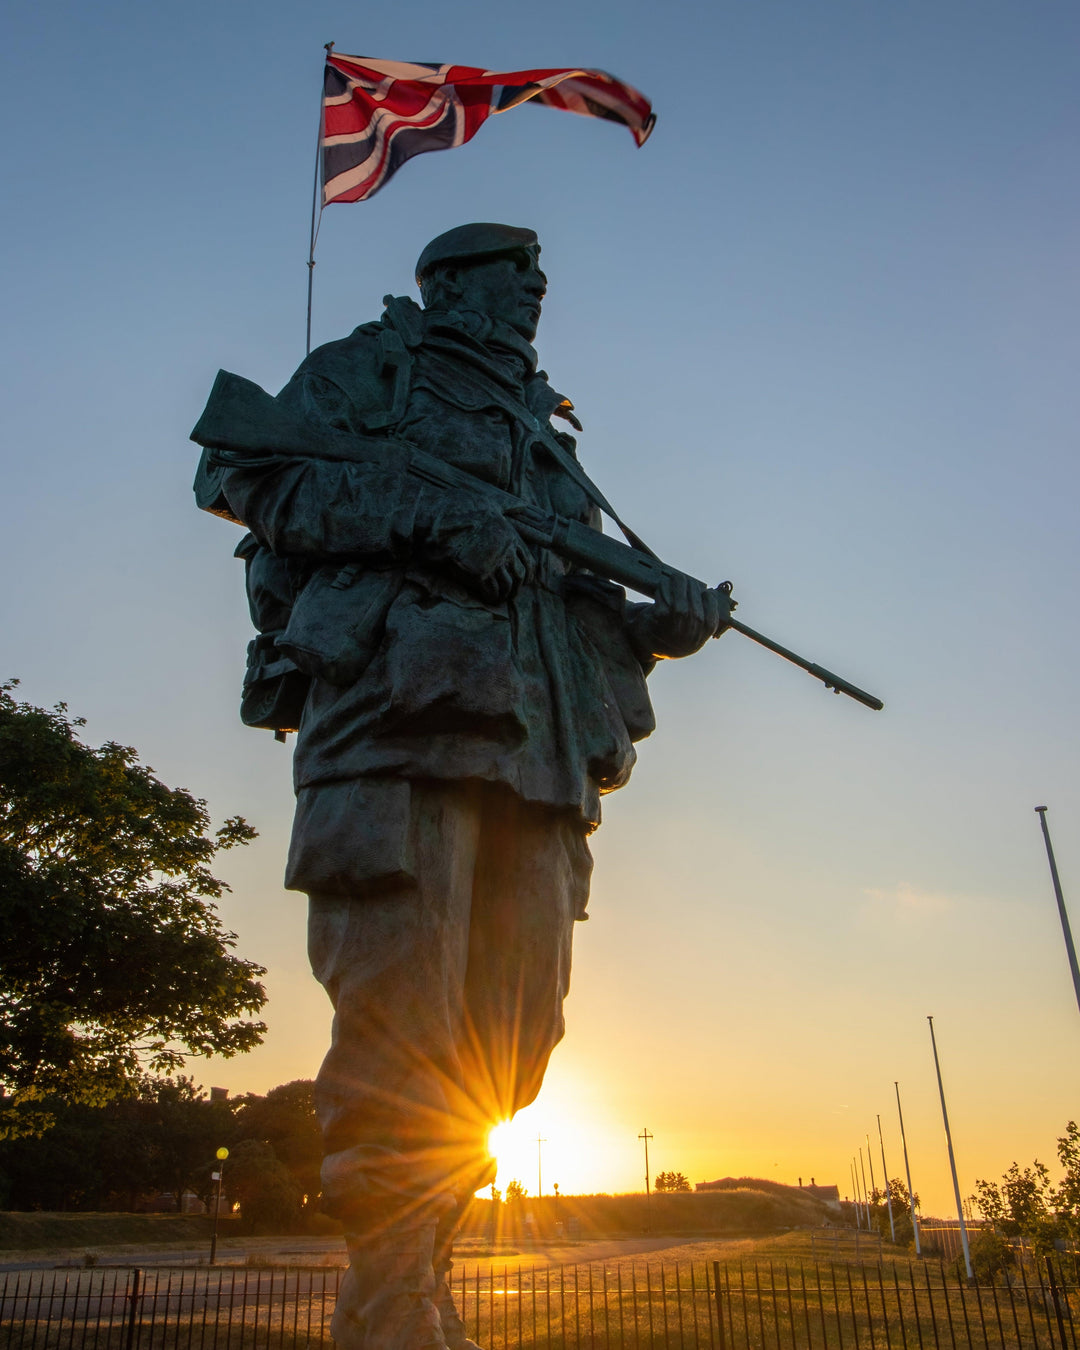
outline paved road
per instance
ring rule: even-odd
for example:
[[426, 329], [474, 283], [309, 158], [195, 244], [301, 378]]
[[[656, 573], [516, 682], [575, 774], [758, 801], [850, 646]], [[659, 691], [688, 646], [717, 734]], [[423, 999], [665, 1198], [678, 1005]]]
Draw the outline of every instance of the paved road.
[[[456, 1264], [479, 1265], [485, 1272], [492, 1263], [497, 1269], [585, 1263], [623, 1259], [702, 1243], [700, 1238], [677, 1238], [662, 1236], [588, 1241], [558, 1244], [521, 1244], [490, 1256], [486, 1245], [477, 1249], [485, 1255], [472, 1256], [468, 1245], [461, 1247], [455, 1257]], [[246, 1266], [261, 1259], [274, 1266], [342, 1266], [347, 1262], [343, 1238], [333, 1237], [232, 1240], [218, 1246], [217, 1264], [223, 1267]], [[208, 1247], [124, 1247], [111, 1250], [91, 1247], [97, 1267], [162, 1267], [182, 1265], [195, 1266], [208, 1262]], [[83, 1266], [86, 1246], [75, 1249], [24, 1254], [7, 1253], [0, 1255], [0, 1273]], [[719, 1245], [722, 1240], [709, 1240], [709, 1246]]]

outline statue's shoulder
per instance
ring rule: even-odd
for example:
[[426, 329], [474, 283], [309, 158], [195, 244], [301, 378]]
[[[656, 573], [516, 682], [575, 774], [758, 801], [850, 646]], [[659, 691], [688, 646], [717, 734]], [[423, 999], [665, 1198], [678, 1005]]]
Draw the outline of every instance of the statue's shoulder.
[[380, 319], [361, 325], [346, 336], [317, 347], [306, 357], [293, 376], [292, 380], [315, 379], [330, 381], [350, 391], [356, 382], [377, 374], [381, 363], [380, 342], [385, 327]]
[[410, 382], [413, 350], [424, 340], [420, 309], [413, 301], [403, 298], [385, 297], [386, 310], [380, 319], [359, 326], [345, 337], [320, 346], [310, 353], [282, 392], [287, 401], [298, 396], [312, 399], [326, 411], [340, 404], [349, 406], [346, 422], [358, 430], [375, 430], [392, 424], [403, 415]]

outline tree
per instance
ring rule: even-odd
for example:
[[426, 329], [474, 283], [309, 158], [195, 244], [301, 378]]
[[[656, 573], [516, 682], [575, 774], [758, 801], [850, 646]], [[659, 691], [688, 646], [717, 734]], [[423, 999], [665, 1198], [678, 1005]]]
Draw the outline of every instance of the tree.
[[156, 1189], [173, 1194], [176, 1211], [181, 1209], [184, 1191], [189, 1189], [210, 1195], [210, 1177], [217, 1147], [229, 1146], [236, 1137], [236, 1126], [228, 1103], [209, 1101], [202, 1088], [189, 1078], [181, 1076], [174, 1080], [144, 1082], [142, 1097], [151, 1108], [146, 1113], [146, 1127], [152, 1141], [151, 1180]]
[[[921, 1206], [917, 1193], [912, 1197], [902, 1179], [892, 1177], [888, 1182], [888, 1190], [874, 1189], [870, 1196], [870, 1222], [884, 1237], [891, 1240], [892, 1232], [895, 1228], [896, 1244], [906, 1247], [914, 1243], [914, 1231], [911, 1214], [912, 1200], [917, 1211]], [[891, 1201], [892, 1229], [889, 1222], [889, 1205]]]
[[263, 968], [231, 953], [236, 937], [222, 927], [213, 904], [228, 888], [208, 870], [216, 852], [249, 842], [256, 833], [241, 817], [232, 817], [212, 835], [205, 801], [161, 783], [130, 748], [110, 742], [94, 749], [77, 738], [83, 719], [70, 719], [63, 703], [48, 711], [15, 700], [12, 682], [0, 684], [0, 962], [0, 1138], [41, 1131], [51, 1120], [48, 1097], [96, 1105], [135, 1087], [144, 1071], [175, 1072], [192, 1055], [242, 1053], [260, 1043], [266, 1026], [249, 1018], [264, 1006]]
[[997, 1232], [1006, 1237], [1020, 1236], [1029, 1240], [1038, 1254], [1049, 1252], [1059, 1238], [1080, 1236], [1080, 1130], [1072, 1120], [1057, 1142], [1058, 1157], [1065, 1173], [1057, 1187], [1051, 1181], [1049, 1169], [1037, 1160], [1023, 1169], [1014, 1161], [999, 1183], [983, 1180], [976, 1181], [978, 1207]]
[[1080, 1129], [1075, 1121], [1068, 1121], [1064, 1135], [1057, 1140], [1057, 1150], [1060, 1162], [1064, 1170], [1064, 1175], [1055, 1193], [1056, 1205], [1060, 1222], [1074, 1243], [1080, 1238]]
[[519, 1203], [525, 1199], [528, 1193], [527, 1189], [518, 1179], [513, 1179], [506, 1185], [505, 1198], [507, 1204]]
[[242, 1226], [247, 1233], [289, 1232], [298, 1229], [301, 1214], [299, 1189], [288, 1170], [276, 1156], [273, 1148], [268, 1143], [247, 1138], [239, 1142], [231, 1151], [223, 1173], [223, 1184], [228, 1198], [239, 1201]]
[[242, 1140], [256, 1140], [270, 1145], [277, 1158], [286, 1169], [299, 1191], [305, 1210], [313, 1209], [320, 1195], [323, 1146], [315, 1109], [314, 1086], [311, 1080], [297, 1080], [273, 1088], [264, 1096], [248, 1094], [234, 1101], [236, 1137]]
[[164, 1079], [145, 1076], [130, 1095], [113, 1099], [100, 1108], [51, 1098], [44, 1103], [54, 1122], [39, 1134], [0, 1141], [0, 1204], [15, 1209], [134, 1209], [158, 1192], [171, 1192], [178, 1210], [185, 1189], [207, 1192], [216, 1148], [233, 1145], [237, 1126], [228, 1102], [212, 1102], [189, 1078]]
[[654, 1190], [659, 1193], [689, 1192], [691, 1188], [689, 1181], [683, 1173], [672, 1171], [664, 1171], [656, 1174], [654, 1181]]

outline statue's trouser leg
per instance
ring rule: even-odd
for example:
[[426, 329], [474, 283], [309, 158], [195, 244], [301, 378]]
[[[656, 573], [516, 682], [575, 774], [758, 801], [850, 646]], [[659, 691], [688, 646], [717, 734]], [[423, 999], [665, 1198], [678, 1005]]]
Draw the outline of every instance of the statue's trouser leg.
[[[346, 1220], [354, 1271], [342, 1301], [352, 1303], [355, 1326], [367, 1328], [382, 1315], [364, 1303], [382, 1232], [400, 1247], [407, 1228], [425, 1249], [438, 1224], [440, 1277], [449, 1267], [454, 1209], [494, 1176], [485, 1142], [491, 1126], [531, 1101], [539, 1090], [551, 1051], [563, 1034], [562, 1002], [568, 989], [573, 919], [583, 906], [591, 863], [579, 823], [571, 816], [522, 803], [510, 792], [481, 784], [412, 784], [410, 832], [413, 883], [356, 897], [312, 895], [308, 944], [313, 968], [335, 1005], [333, 1040], [315, 1087], [324, 1140], [324, 1204]], [[429, 1293], [418, 1291], [418, 1326], [426, 1326]], [[386, 1344], [427, 1344], [407, 1332]], [[445, 1279], [438, 1280], [437, 1301], [449, 1310]], [[426, 1291], [430, 1262], [416, 1279]]]
[[[592, 864], [582, 827], [576, 817], [528, 805], [508, 792], [487, 792], [474, 878], [465, 997], [468, 1035], [459, 1051], [466, 1083], [473, 1083], [472, 1096], [485, 1113], [486, 1127], [509, 1118], [537, 1097], [552, 1050], [564, 1034], [562, 1004], [569, 987], [573, 922], [585, 910]], [[457, 1209], [439, 1221], [435, 1248], [436, 1298], [450, 1350], [469, 1350], [471, 1344], [452, 1301], [450, 1283], [454, 1234], [469, 1196], [464, 1195]]]

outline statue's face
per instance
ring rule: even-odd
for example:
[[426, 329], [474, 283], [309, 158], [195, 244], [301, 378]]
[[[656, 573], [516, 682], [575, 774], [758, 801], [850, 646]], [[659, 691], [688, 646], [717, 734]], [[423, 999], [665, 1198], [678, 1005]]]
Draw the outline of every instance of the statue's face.
[[461, 294], [459, 302], [462, 308], [475, 310], [508, 324], [530, 343], [537, 333], [542, 300], [546, 292], [547, 280], [532, 252], [516, 254], [462, 268], [457, 274], [456, 282]]

